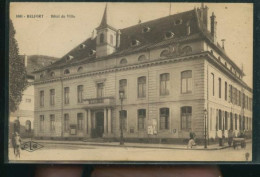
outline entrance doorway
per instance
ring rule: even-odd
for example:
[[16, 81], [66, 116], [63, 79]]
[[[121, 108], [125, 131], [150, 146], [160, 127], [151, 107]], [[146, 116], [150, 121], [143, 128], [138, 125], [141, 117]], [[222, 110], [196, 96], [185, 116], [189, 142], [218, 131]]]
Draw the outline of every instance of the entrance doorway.
[[104, 132], [104, 112], [96, 112], [95, 115], [96, 126], [95, 131], [95, 137], [98, 138], [102, 137]]

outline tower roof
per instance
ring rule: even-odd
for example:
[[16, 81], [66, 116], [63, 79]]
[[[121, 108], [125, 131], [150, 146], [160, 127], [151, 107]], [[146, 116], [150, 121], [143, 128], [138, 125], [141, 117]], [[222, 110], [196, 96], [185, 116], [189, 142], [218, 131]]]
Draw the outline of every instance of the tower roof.
[[108, 8], [107, 4], [106, 4], [103, 16], [100, 24], [96, 29], [99, 30], [97, 29], [110, 28], [116, 30], [115, 28], [111, 26], [111, 21], [108, 17]]

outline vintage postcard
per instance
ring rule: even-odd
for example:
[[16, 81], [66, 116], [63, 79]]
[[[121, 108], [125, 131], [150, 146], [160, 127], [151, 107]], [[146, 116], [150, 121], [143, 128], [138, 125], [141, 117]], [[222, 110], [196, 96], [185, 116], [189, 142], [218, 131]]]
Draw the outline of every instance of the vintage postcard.
[[79, 3], [41, 3], [11, 2], [10, 7], [9, 38], [9, 128], [8, 161], [12, 163], [35, 162], [116, 162], [134, 161], [163, 162], [190, 161], [235, 162], [252, 161], [252, 102], [253, 96], [252, 92], [253, 32], [253, 4], [247, 3]]

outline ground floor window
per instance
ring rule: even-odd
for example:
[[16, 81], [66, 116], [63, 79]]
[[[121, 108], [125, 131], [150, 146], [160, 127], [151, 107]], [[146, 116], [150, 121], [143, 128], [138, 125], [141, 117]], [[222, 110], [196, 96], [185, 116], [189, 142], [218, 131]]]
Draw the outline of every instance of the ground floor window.
[[169, 128], [169, 108], [161, 108], [160, 111], [160, 130], [170, 129]]
[[218, 116], [219, 114], [218, 118], [218, 122], [219, 130], [222, 130], [222, 112], [223, 111], [219, 110], [219, 113]]
[[138, 112], [138, 130], [144, 130], [145, 126], [146, 111], [145, 109], [139, 109]]
[[83, 113], [78, 113], [77, 116], [77, 126], [78, 130], [83, 130]]
[[69, 114], [64, 114], [64, 130], [65, 132], [69, 131]]
[[235, 114], [235, 130], [239, 129], [238, 128], [237, 123], [237, 114]]
[[122, 125], [122, 128], [125, 132], [127, 129], [127, 111], [125, 110], [121, 110], [123, 111], [119, 111], [120, 121], [120, 128]]
[[44, 115], [40, 115], [40, 131], [43, 132], [44, 128]]
[[191, 123], [192, 111], [192, 107], [188, 106], [184, 106], [186, 107], [182, 107], [181, 110], [181, 129], [183, 130], [190, 131], [191, 129]]
[[56, 115], [52, 114], [50, 116], [50, 131], [55, 131], [55, 116]]

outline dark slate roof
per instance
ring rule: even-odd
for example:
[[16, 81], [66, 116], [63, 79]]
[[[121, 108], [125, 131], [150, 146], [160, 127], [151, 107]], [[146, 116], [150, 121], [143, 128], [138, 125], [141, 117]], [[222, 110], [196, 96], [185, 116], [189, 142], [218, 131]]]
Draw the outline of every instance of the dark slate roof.
[[[198, 9], [195, 9], [188, 11], [164, 17], [132, 26], [120, 30], [121, 34], [120, 39], [120, 46], [116, 50], [116, 52], [110, 55], [98, 58], [89, 55], [91, 50], [96, 50], [96, 38], [93, 39], [89, 38], [85, 41], [73, 49], [64, 56], [59, 60], [51, 65], [43, 68], [35, 72], [40, 72], [47, 69], [63, 68], [69, 66], [76, 65], [80, 63], [91, 62], [98, 60], [106, 59], [111, 58], [115, 56], [122, 56], [136, 52], [144, 51], [151, 48], [166, 46], [178, 42], [196, 40], [205, 38], [210, 41], [215, 48], [221, 53], [228, 58], [235, 67], [240, 70], [227, 56], [220, 46], [213, 43], [212, 37], [207, 29], [203, 23], [198, 16]], [[100, 25], [98, 28], [102, 28], [108, 25], [106, 20], [107, 16], [106, 8]], [[165, 33], [169, 31], [174, 32], [174, 37], [170, 39], [165, 39]], [[140, 45], [133, 47], [130, 45], [132, 40], [136, 40], [140, 41]], [[186, 35], [186, 26], [188, 22], [192, 30], [191, 31], [190, 35]], [[146, 33], [143, 33], [143, 27], [149, 27], [150, 31]], [[70, 60], [67, 60], [68, 55], [74, 57]], [[174, 23], [179, 20], [181, 20], [181, 24], [176, 24]], [[83, 44], [85, 47], [83, 48], [79, 47]]]

